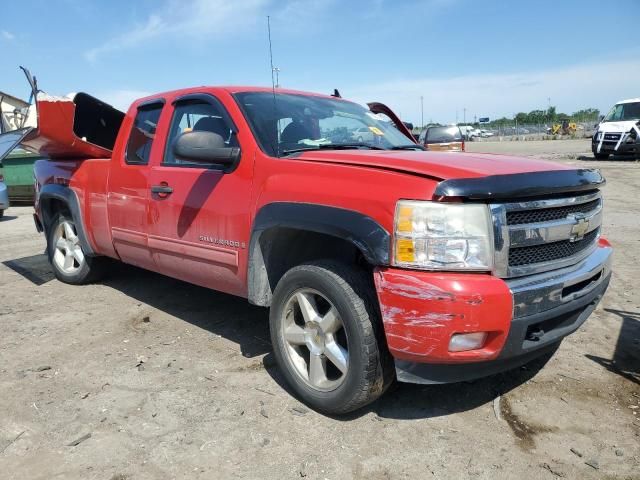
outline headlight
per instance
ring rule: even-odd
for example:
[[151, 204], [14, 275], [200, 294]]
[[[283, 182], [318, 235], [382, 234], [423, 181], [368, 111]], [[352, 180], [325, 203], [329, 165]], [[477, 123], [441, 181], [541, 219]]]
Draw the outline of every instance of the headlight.
[[601, 140], [601, 138], [603, 134], [604, 133], [596, 130], [596, 132], [594, 134], [594, 139], [597, 141]]
[[492, 222], [488, 206], [480, 204], [451, 204], [423, 201], [409, 201], [401, 200], [396, 204], [394, 246], [394, 265], [413, 268], [443, 270], [470, 270], [487, 271], [493, 267]]

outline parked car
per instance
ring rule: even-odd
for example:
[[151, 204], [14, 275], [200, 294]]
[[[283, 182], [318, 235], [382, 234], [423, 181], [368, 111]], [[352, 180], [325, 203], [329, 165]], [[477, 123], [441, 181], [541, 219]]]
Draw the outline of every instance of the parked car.
[[356, 141], [360, 143], [370, 143], [374, 141], [374, 133], [367, 126], [363, 126], [354, 130], [351, 134], [352, 138]]
[[494, 136], [494, 133], [487, 130], [480, 130], [479, 132], [479, 136], [483, 138], [488, 138]]
[[634, 98], [621, 101], [615, 104], [609, 113], [601, 119], [592, 137], [592, 150], [594, 157], [598, 160], [606, 160], [611, 154], [630, 155], [640, 155], [640, 98]]
[[[579, 328], [595, 308], [607, 288], [611, 274], [611, 245], [601, 235], [603, 178], [599, 171], [528, 158], [423, 151], [397, 116], [382, 104], [369, 104], [370, 110], [344, 99], [279, 89], [246, 87], [200, 87], [152, 95], [133, 102], [126, 115], [81, 92], [72, 99], [38, 96], [38, 129], [16, 132], [0, 146], [18, 142], [28, 149], [51, 158], [36, 162], [36, 228], [45, 234], [49, 261], [58, 280], [74, 285], [96, 281], [114, 259], [247, 299], [250, 303], [270, 308], [269, 320], [275, 359], [289, 388], [312, 408], [337, 415], [357, 409], [381, 396], [393, 380], [418, 383], [441, 383], [469, 380], [516, 367], [554, 351], [565, 336]], [[379, 136], [377, 146], [317, 141], [321, 131], [353, 124], [360, 122]], [[387, 126], [373, 115], [385, 110], [397, 128]], [[279, 133], [282, 119], [290, 120]]]
[[424, 146], [427, 150], [438, 151], [465, 151], [465, 142], [460, 128], [456, 126], [435, 126], [426, 128], [421, 134], [419, 138], [419, 143]]
[[9, 201], [8, 190], [5, 183], [4, 184], [4, 179], [2, 174], [0, 174], [0, 218], [4, 217], [4, 211], [9, 208]]

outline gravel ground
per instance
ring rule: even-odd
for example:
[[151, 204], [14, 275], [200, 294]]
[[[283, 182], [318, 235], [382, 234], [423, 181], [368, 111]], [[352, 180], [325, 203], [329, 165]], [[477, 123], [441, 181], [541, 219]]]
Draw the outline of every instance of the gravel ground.
[[549, 478], [640, 478], [640, 301], [638, 295], [640, 251], [640, 165], [630, 161], [591, 162], [588, 141], [468, 143], [469, 150], [542, 156], [578, 166], [601, 168], [607, 178], [605, 232], [616, 248], [613, 282], [603, 302], [582, 329], [567, 339], [550, 361], [474, 382], [432, 387], [400, 385], [371, 407], [345, 418], [328, 418], [307, 409], [287, 392], [276, 369], [269, 342], [266, 310], [249, 306], [245, 301], [123, 265], [116, 266], [108, 278], [98, 284], [74, 288], [54, 280], [44, 256], [45, 240], [34, 231], [30, 207], [10, 207], [0, 225], [0, 324], [0, 477], [7, 479], [66, 479], [275, 478], [280, 479]]

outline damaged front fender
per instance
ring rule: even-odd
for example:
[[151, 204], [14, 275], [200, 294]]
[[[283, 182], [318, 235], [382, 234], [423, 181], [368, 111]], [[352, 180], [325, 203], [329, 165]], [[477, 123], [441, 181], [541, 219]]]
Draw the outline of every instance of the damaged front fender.
[[[424, 363], [459, 363], [491, 360], [498, 356], [508, 335], [513, 313], [512, 295], [506, 283], [501, 279], [485, 274], [467, 274], [412, 271], [380, 267], [373, 272], [388, 348], [395, 359]], [[480, 349], [461, 352], [449, 352], [449, 344], [452, 334], [472, 332], [487, 332], [487, 339]]]

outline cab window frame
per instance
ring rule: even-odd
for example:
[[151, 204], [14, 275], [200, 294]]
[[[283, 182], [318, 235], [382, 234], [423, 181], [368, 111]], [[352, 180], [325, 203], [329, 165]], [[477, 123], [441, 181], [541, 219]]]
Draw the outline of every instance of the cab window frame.
[[230, 131], [231, 136], [235, 136], [237, 146], [241, 149], [240, 142], [238, 135], [238, 129], [230, 114], [222, 102], [214, 95], [207, 93], [193, 93], [180, 96], [171, 101], [172, 109], [166, 137], [166, 142], [162, 158], [160, 165], [164, 167], [197, 168], [202, 169], [226, 171], [227, 167], [214, 164], [209, 165], [200, 163], [183, 163], [167, 162], [166, 159], [170, 156], [174, 141], [180, 134], [173, 137], [172, 133], [178, 107], [191, 104], [202, 104], [209, 105], [216, 109]]
[[[140, 103], [136, 108], [136, 112], [126, 144], [124, 158], [125, 164], [133, 166], [145, 166], [149, 165], [151, 158], [151, 154], [154, 143], [156, 139], [158, 125], [160, 121], [164, 108], [166, 102], [164, 98], [157, 98]], [[130, 152], [131, 142], [135, 129], [137, 128], [136, 123], [141, 112], [148, 112], [152, 110], [157, 110], [158, 115], [153, 136], [150, 140], [149, 150], [146, 158], [144, 161], [132, 160], [130, 158]]]

